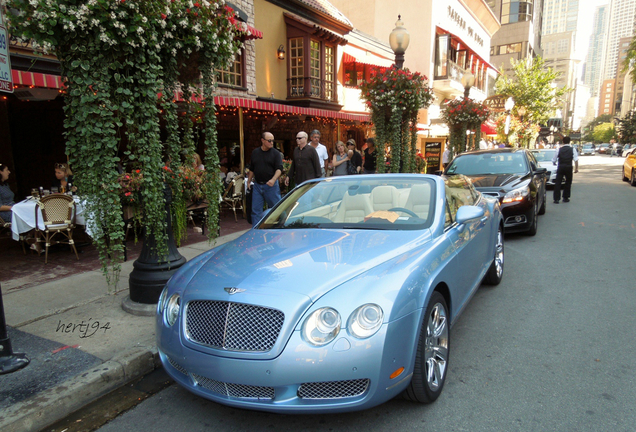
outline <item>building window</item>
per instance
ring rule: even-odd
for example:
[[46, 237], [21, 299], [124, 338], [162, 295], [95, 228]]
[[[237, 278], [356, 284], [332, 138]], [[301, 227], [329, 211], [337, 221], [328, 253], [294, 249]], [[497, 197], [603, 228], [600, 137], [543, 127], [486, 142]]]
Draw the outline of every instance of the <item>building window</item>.
[[560, 54], [565, 53], [568, 51], [569, 41], [566, 39], [562, 39], [557, 42], [557, 53]]
[[520, 42], [518, 43], [514, 43], [505, 45], [497, 46], [498, 50], [497, 54], [501, 55], [506, 54], [517, 53], [522, 52], [522, 43]]
[[320, 81], [322, 68], [321, 67], [321, 58], [320, 42], [315, 40], [310, 40], [310, 68], [311, 88], [311, 92], [310, 96], [320, 96]]
[[304, 95], [304, 55], [303, 38], [294, 38], [289, 40], [290, 52], [290, 74], [291, 96], [299, 96]]
[[533, 0], [520, 1], [516, 0], [503, 0], [502, 4], [501, 19], [501, 23], [505, 24], [528, 21], [532, 21], [533, 5]]
[[330, 46], [326, 46], [325, 49], [325, 96], [327, 100], [334, 100], [334, 93], [335, 71], [335, 63], [336, 51], [335, 47]]
[[242, 53], [236, 55], [234, 60], [231, 64], [229, 68], [225, 70], [221, 69], [216, 69], [218, 83], [236, 87], [244, 87], [243, 70], [243, 57]]
[[365, 77], [365, 68], [363, 64], [354, 62], [350, 63], [345, 63], [344, 85], [349, 86], [356, 87], [360, 85], [364, 81]]

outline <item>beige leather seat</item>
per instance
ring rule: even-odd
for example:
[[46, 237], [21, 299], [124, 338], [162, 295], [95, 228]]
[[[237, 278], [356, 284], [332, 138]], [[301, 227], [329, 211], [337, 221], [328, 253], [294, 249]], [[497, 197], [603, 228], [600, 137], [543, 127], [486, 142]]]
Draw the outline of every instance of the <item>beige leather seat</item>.
[[373, 211], [383, 211], [388, 210], [392, 208], [398, 207], [399, 195], [397, 189], [393, 186], [388, 186], [378, 186], [373, 189], [370, 196], [371, 204]]
[[346, 222], [357, 223], [363, 221], [367, 215], [373, 212], [373, 210], [370, 205], [368, 195], [359, 194], [351, 195], [347, 192], [343, 197], [342, 201], [334, 217], [334, 222], [341, 223]]
[[410, 193], [405, 204], [405, 208], [410, 210], [417, 214], [421, 219], [427, 219], [429, 210], [431, 187], [429, 184], [417, 184], [412, 186]]

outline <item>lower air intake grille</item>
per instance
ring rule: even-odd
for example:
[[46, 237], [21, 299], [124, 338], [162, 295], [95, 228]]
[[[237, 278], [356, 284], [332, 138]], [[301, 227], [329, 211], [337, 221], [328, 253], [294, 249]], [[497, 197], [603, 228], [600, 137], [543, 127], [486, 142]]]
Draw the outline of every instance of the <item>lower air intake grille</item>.
[[188, 373], [185, 368], [184, 368], [171, 358], [167, 356], [166, 357], [170, 365], [178, 371], [182, 373], [187, 375]]
[[237, 384], [225, 383], [207, 378], [199, 375], [193, 374], [193, 377], [198, 385], [212, 392], [225, 396], [244, 399], [274, 399], [275, 393], [273, 387], [266, 387], [245, 385]]
[[305, 399], [328, 399], [354, 397], [364, 394], [368, 388], [370, 381], [369, 379], [360, 379], [356, 380], [325, 382], [305, 383], [301, 385], [298, 391], [298, 397]]

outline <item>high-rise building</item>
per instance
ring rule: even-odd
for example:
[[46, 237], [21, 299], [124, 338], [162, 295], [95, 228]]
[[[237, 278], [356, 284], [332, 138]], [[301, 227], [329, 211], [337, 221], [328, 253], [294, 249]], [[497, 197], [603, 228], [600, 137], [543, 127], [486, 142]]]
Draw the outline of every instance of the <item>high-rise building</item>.
[[544, 0], [542, 31], [542, 36], [558, 33], [569, 32], [575, 32], [577, 29], [577, 21], [579, 10], [579, 0]]
[[634, 35], [634, 26], [636, 19], [636, 0], [612, 0], [610, 5], [611, 7], [610, 11], [607, 46], [607, 57], [604, 63], [604, 68], [603, 79], [607, 80], [616, 78], [617, 68], [620, 46], [620, 39], [623, 37], [630, 37]]
[[518, 60], [535, 57], [541, 54], [541, 29], [543, 0], [493, 0], [487, 2], [494, 14], [501, 21], [501, 29], [491, 38], [491, 63], [498, 67], [502, 73], [511, 73], [511, 59]]
[[607, 38], [609, 23], [609, 5], [602, 5], [597, 7], [594, 14], [592, 35], [590, 36], [590, 40], [585, 69], [584, 82], [590, 89], [591, 95], [593, 97], [597, 96], [599, 92], [599, 87], [602, 75], [603, 64], [605, 59], [604, 55], [606, 51], [605, 47]]
[[614, 107], [615, 85], [615, 79], [608, 80], [604, 80], [599, 90], [599, 95], [598, 116], [609, 114], [613, 114]]
[[628, 48], [633, 37], [626, 37], [620, 38], [618, 55], [616, 67], [616, 84], [614, 102], [614, 114], [620, 114], [623, 101], [625, 83], [626, 79], [631, 81], [631, 76], [624, 69], [624, 62], [627, 56]]

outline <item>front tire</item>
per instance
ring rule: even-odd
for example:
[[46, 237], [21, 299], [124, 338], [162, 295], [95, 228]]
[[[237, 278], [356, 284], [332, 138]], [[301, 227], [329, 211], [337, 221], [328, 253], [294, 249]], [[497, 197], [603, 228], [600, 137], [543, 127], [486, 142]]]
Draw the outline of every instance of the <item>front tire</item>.
[[538, 212], [539, 215], [541, 215], [545, 214], [546, 210], [546, 192], [547, 186], [544, 187], [543, 201], [541, 206]]
[[402, 395], [407, 399], [416, 402], [428, 404], [434, 402], [442, 392], [448, 369], [448, 363], [450, 347], [450, 320], [448, 314], [448, 309], [445, 299], [439, 292], [434, 291], [427, 306], [421, 331], [419, 336], [413, 375], [411, 382]]
[[504, 266], [504, 241], [503, 228], [500, 226], [498, 230], [495, 248], [495, 252], [494, 259], [484, 279], [484, 283], [491, 285], [498, 285], [501, 281], [503, 276]]
[[535, 236], [537, 232], [538, 228], [538, 218], [537, 203], [535, 202], [533, 219], [532, 223], [530, 227], [526, 233], [529, 236]]
[[636, 186], [636, 166], [633, 168], [632, 169], [630, 182], [631, 186]]

